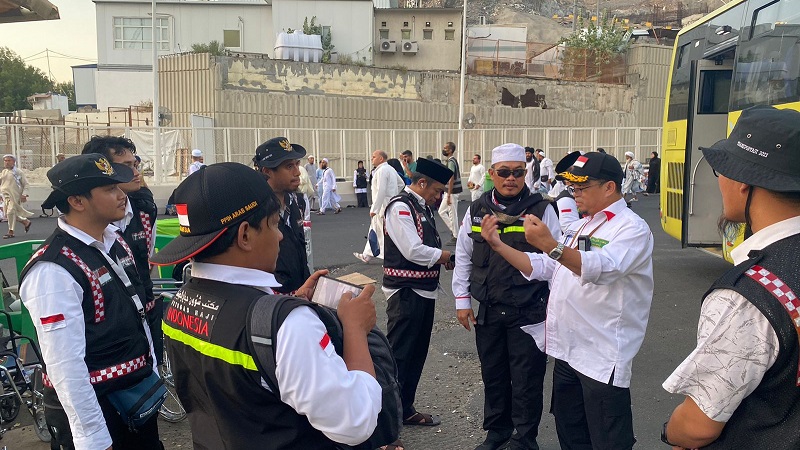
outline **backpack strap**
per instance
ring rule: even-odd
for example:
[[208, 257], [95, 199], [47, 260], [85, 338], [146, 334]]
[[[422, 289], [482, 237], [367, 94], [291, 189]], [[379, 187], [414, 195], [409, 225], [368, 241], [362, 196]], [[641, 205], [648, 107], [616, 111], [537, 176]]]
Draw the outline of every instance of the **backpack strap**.
[[341, 356], [343, 349], [343, 332], [338, 318], [333, 310], [301, 298], [284, 295], [264, 295], [252, 303], [248, 311], [246, 322], [247, 340], [255, 363], [262, 377], [273, 394], [280, 398], [280, 394], [276, 374], [276, 352], [275, 341], [278, 330], [292, 310], [300, 306], [308, 307], [315, 311], [324, 325], [337, 353]]

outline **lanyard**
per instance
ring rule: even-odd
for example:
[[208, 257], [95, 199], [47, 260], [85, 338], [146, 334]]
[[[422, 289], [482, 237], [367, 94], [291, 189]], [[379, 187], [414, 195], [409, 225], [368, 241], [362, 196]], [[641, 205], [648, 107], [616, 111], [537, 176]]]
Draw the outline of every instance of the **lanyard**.
[[[588, 225], [589, 221], [585, 222], [579, 230], [573, 235], [571, 240], [568, 246], [574, 249], [573, 245], [578, 237], [582, 236], [581, 231]], [[601, 227], [608, 222], [608, 216], [606, 215], [598, 226], [597, 226], [586, 236], [591, 238], [595, 233]]]

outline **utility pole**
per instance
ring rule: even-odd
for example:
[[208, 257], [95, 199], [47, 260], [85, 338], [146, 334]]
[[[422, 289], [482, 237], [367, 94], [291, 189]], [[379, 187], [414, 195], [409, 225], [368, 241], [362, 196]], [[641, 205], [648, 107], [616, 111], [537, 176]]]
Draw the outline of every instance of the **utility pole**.
[[154, 157], [154, 176], [156, 183], [162, 182], [162, 165], [163, 161], [162, 154], [162, 150], [160, 146], [160, 127], [159, 100], [158, 58], [158, 49], [156, 5], [156, 0], [152, 0], [152, 12], [151, 16], [152, 34], [152, 64], [153, 88], [153, 135]]
[[[463, 0], [462, 27], [462, 38], [461, 61], [459, 104], [458, 123], [458, 147], [455, 155], [460, 161], [464, 160], [458, 156], [464, 154], [464, 130], [463, 126], [464, 116], [465, 84], [466, 60], [466, 50], [468, 41], [467, 32], [467, 0]], [[462, 174], [454, 174], [459, 178]]]
[[50, 62], [49, 53], [49, 49], [46, 48], [45, 52], [46, 52], [47, 65], [48, 69], [48, 78], [50, 79], [51, 85], [55, 85], [51, 69]]

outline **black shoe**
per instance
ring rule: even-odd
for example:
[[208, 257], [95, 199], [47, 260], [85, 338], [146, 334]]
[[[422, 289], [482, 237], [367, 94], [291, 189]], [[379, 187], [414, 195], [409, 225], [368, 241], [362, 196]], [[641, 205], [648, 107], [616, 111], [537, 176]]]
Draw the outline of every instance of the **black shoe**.
[[511, 436], [506, 437], [500, 436], [496, 433], [490, 432], [489, 433], [483, 443], [476, 447], [475, 450], [497, 450], [506, 448], [510, 441]]

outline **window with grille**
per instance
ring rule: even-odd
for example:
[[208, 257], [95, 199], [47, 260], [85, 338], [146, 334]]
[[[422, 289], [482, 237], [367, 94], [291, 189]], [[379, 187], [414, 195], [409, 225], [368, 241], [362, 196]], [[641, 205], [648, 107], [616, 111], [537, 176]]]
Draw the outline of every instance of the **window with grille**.
[[[147, 18], [116, 17], [113, 19], [114, 33], [114, 49], [152, 49], [152, 18]], [[170, 50], [170, 39], [168, 22], [168, 18], [156, 18], [156, 34], [157, 46], [159, 50]]]

